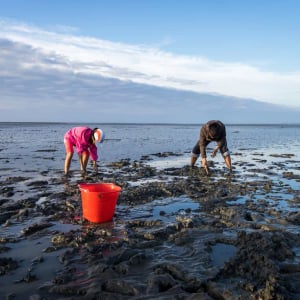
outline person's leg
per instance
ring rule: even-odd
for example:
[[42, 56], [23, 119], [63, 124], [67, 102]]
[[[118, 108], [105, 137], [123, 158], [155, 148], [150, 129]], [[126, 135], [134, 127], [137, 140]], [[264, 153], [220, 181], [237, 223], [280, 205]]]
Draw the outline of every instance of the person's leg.
[[230, 152], [227, 146], [227, 141], [225, 141], [225, 142], [221, 148], [220, 147], [220, 151], [224, 159], [226, 165], [229, 170], [231, 171], [232, 169], [231, 161]]
[[190, 162], [190, 166], [193, 167], [194, 167], [195, 164], [198, 158], [198, 156], [193, 156], [193, 153], [191, 156]]
[[230, 155], [226, 155], [225, 157], [224, 155], [224, 159], [227, 167], [230, 171], [232, 170], [231, 159]]
[[67, 175], [69, 174], [69, 170], [70, 168], [71, 162], [73, 155], [73, 146], [68, 140], [64, 140], [64, 142], [66, 150], [66, 156], [64, 164], [64, 171], [65, 175]]
[[85, 174], [86, 174], [86, 170], [89, 158], [89, 153], [88, 151], [84, 151], [81, 156], [80, 159], [80, 164], [81, 172]]
[[70, 168], [71, 162], [73, 155], [73, 153], [72, 152], [68, 152], [67, 154], [66, 152], [66, 155], [64, 167], [64, 171], [65, 175], [68, 175], [69, 174], [69, 170]]
[[193, 168], [200, 154], [200, 150], [199, 141], [197, 141], [197, 142], [193, 148], [192, 152], [191, 153], [190, 163], [190, 167]]

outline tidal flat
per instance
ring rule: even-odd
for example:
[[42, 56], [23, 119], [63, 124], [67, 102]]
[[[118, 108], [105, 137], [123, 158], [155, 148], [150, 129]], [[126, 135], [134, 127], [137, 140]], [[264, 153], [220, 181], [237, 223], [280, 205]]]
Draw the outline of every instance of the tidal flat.
[[[289, 170], [290, 163], [299, 170], [300, 161], [293, 161], [293, 155], [280, 155], [280, 162], [261, 169], [261, 164], [265, 165], [264, 155], [253, 154], [260, 159], [252, 162], [235, 161], [232, 174], [222, 167], [222, 161], [215, 163], [211, 160], [209, 177], [199, 165], [191, 170], [188, 164], [178, 167], [178, 161], [186, 158], [186, 154], [168, 152], [150, 154], [138, 160], [124, 159], [109, 163], [101, 168], [97, 174], [91, 172], [87, 178], [81, 178], [79, 172], [73, 171], [69, 178], [64, 178], [59, 170], [56, 175], [44, 170], [38, 179], [25, 172], [20, 172], [1, 181], [0, 221], [1, 225], [0, 282], [1, 286], [0, 299], [212, 299], [300, 299], [300, 239], [299, 186], [300, 176]], [[78, 183], [112, 182], [122, 187], [112, 221], [98, 224], [89, 222], [82, 215], [81, 194]]]

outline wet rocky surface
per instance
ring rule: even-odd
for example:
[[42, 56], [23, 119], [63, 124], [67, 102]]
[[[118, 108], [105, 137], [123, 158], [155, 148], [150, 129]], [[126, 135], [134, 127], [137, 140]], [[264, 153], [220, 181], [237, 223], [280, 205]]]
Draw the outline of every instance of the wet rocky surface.
[[[166, 158], [181, 156], [177, 153], [167, 152], [148, 155], [136, 161], [125, 159], [108, 164], [97, 174], [92, 173], [84, 179], [74, 175], [69, 178], [61, 178], [61, 171], [43, 171], [38, 178], [16, 173], [0, 180], [0, 222], [1, 226], [0, 249], [0, 299], [201, 299], [300, 299], [300, 214], [299, 175], [286, 166], [292, 163], [295, 170], [299, 169], [299, 161], [293, 160], [293, 154], [280, 155], [285, 161], [263, 168], [257, 162], [264, 162], [265, 158], [257, 153], [252, 163], [236, 160], [232, 174], [210, 161], [210, 176], [201, 168], [190, 169], [188, 165], [180, 167], [151, 167], [152, 157]], [[82, 182], [112, 182], [122, 187], [113, 221], [99, 224], [92, 223], [82, 217], [81, 196], [78, 186]]]

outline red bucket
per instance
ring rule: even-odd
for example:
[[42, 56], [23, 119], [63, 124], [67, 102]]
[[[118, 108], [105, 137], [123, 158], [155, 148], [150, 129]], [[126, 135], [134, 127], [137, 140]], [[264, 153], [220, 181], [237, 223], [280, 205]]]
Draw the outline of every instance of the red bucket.
[[89, 221], [96, 223], [108, 222], [112, 220], [114, 215], [115, 209], [117, 202], [121, 189], [122, 188], [112, 183], [82, 183], [78, 185], [81, 192], [82, 204], [83, 217]]

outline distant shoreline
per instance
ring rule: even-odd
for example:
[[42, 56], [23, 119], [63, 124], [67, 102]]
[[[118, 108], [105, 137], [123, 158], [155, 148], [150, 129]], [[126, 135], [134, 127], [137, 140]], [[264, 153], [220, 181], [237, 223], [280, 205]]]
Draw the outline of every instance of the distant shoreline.
[[[10, 121], [6, 122], [4, 121], [0, 121], [0, 125], [3, 124], [3, 125], [8, 124], [8, 125], [15, 124], [25, 124], [29, 125], [31, 124], [35, 125], [40, 124], [45, 125], [49, 124], [53, 125], [58, 124], [56, 125], [79, 124], [77, 125], [84, 124], [89, 124], [94, 125], [92, 124], [101, 125], [140, 125], [145, 126], [143, 125], [150, 126], [148, 125], [155, 126], [200, 126], [204, 124], [205, 123], [147, 123], [119, 122], [121, 123], [115, 122], [103, 122], [99, 123], [95, 122], [56, 122], [34, 121]], [[300, 122], [298, 123], [225, 123], [227, 127], [228, 126], [300, 126]]]

